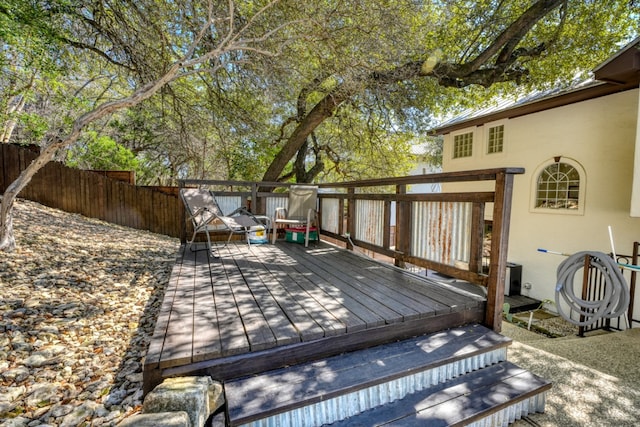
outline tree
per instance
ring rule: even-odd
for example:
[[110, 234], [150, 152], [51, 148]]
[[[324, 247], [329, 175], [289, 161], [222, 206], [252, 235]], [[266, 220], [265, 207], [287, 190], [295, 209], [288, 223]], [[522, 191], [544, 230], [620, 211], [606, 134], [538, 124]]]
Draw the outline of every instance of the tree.
[[[314, 61], [322, 64], [299, 92], [297, 113], [291, 121], [292, 127], [263, 176], [264, 181], [274, 181], [286, 176], [286, 168], [295, 159], [307, 152], [319, 129], [344, 111], [365, 105], [381, 105], [388, 110], [396, 112], [395, 124], [404, 121], [414, 125], [419, 119], [414, 112], [438, 107], [424, 97], [426, 93], [444, 104], [455, 102], [464, 105], [463, 96], [473, 101], [501, 90], [514, 90], [514, 84], [556, 83], [560, 79], [574, 77], [575, 72], [587, 70], [616, 48], [616, 43], [638, 30], [638, 15], [633, 4], [625, 1], [539, 0], [526, 2], [492, 1], [453, 1], [420, 3], [382, 2], [379, 7], [391, 9], [373, 21], [374, 12], [344, 29], [356, 39], [355, 45], [340, 45], [332, 33], [340, 30], [338, 22], [349, 22], [340, 15], [323, 28], [337, 55], [343, 55], [344, 47], [358, 52], [354, 61], [335, 61], [331, 70], [316, 56]], [[404, 21], [406, 33], [397, 33], [397, 26], [389, 20]]]
[[81, 144], [77, 144], [68, 151], [66, 162], [68, 166], [77, 167], [85, 169], [106, 170], [132, 170], [137, 172], [140, 167], [139, 163], [133, 152], [126, 148], [107, 136], [100, 136], [94, 131], [84, 132], [82, 139], [86, 140]]
[[[251, 3], [238, 10], [234, 1], [229, 0], [224, 8], [218, 3], [210, 2], [202, 9], [199, 2], [175, 2], [163, 9], [156, 8], [156, 3], [114, 3], [111, 7], [99, 1], [87, 7], [73, 8], [65, 2], [55, 3], [35, 17], [30, 14], [22, 23], [53, 31], [53, 25], [47, 19], [53, 13], [59, 13], [57, 24], [70, 23], [73, 31], [56, 33], [51, 39], [58, 40], [64, 39], [65, 43], [99, 56], [107, 62], [128, 68], [144, 82], [140, 85], [131, 89], [130, 93], [116, 99], [104, 101], [75, 119], [69, 127], [51, 136], [39, 155], [5, 191], [0, 208], [0, 250], [13, 250], [15, 246], [12, 221], [12, 209], [16, 197], [37, 171], [50, 161], [59, 150], [74, 143], [88, 126], [118, 111], [133, 107], [150, 98], [172, 82], [197, 73], [213, 73], [224, 67], [231, 66], [236, 59], [249, 52], [264, 55], [276, 54], [262, 46], [263, 42], [277, 38], [289, 22], [274, 27], [264, 26], [263, 19], [267, 11], [274, 12], [279, 1], [274, 0], [263, 4]], [[0, 9], [3, 14], [13, 13], [6, 9]], [[77, 36], [74, 40], [66, 38], [71, 35]], [[161, 38], [159, 46], [153, 42]], [[89, 31], [81, 31], [84, 25]], [[165, 31], [164, 25], [172, 28]]]
[[[72, 145], [85, 129], [105, 133], [154, 164], [162, 164], [173, 178], [188, 169], [190, 176], [208, 177], [210, 173], [226, 174], [228, 178], [261, 176], [268, 181], [284, 180], [311, 181], [321, 178], [356, 178], [402, 171], [411, 159], [407, 148], [412, 137], [424, 131], [433, 115], [447, 109], [473, 105], [498, 93], [513, 91], [518, 85], [534, 86], [575, 76], [575, 72], [587, 70], [611, 53], [619, 41], [638, 31], [636, 2], [625, 0], [447, 0], [435, 2], [408, 0], [276, 0], [210, 1], [205, 5], [189, 0], [160, 4], [148, 0], [84, 1], [47, 0], [37, 9], [25, 0], [6, 0], [0, 7], [0, 20], [11, 28], [0, 33], [4, 42], [12, 38], [7, 34], [26, 34], [38, 41], [47, 64], [65, 67], [53, 68], [66, 108], [56, 108], [56, 121], [47, 123], [41, 158], [6, 191], [0, 214], [0, 248], [14, 245], [7, 232], [13, 200], [34, 173], [60, 149]], [[32, 74], [39, 84], [43, 67], [22, 64], [22, 83]], [[5, 43], [18, 51], [17, 61], [28, 57], [18, 41]], [[118, 120], [106, 121], [116, 113]]]

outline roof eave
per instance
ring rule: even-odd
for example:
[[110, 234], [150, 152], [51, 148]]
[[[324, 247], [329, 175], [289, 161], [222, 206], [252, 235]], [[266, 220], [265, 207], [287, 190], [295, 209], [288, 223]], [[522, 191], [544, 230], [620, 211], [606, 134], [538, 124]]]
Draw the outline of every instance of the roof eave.
[[453, 123], [433, 129], [428, 133], [436, 135], [443, 135], [458, 130], [475, 126], [479, 126], [492, 121], [517, 117], [608, 95], [640, 87], [640, 37], [638, 37], [593, 70], [595, 78], [602, 83], [556, 95], [550, 96], [474, 118]]
[[428, 134], [437, 135], [444, 135], [459, 130], [471, 127], [484, 125], [486, 123], [503, 119], [510, 119], [563, 106], [628, 90], [638, 88], [638, 83], [628, 84], [601, 83], [596, 85], [558, 95], [548, 97], [510, 108], [468, 120], [432, 129]]

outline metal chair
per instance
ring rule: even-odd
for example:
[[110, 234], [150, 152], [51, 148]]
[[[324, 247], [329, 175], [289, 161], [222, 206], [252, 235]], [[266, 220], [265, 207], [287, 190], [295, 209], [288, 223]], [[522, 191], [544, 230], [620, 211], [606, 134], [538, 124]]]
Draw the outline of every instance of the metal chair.
[[289, 226], [293, 226], [300, 227], [305, 229], [305, 247], [308, 247], [310, 229], [317, 220], [317, 197], [318, 187], [307, 185], [294, 185], [289, 188], [288, 204], [288, 208], [276, 208], [271, 221], [273, 228], [273, 237], [272, 242], [275, 243], [277, 236], [277, 224], [283, 224]]
[[229, 215], [224, 215], [221, 210], [217, 202], [213, 193], [209, 190], [196, 188], [184, 188], [180, 190], [180, 196], [185, 206], [188, 216], [187, 220], [191, 221], [194, 230], [193, 235], [189, 243], [190, 250], [197, 233], [205, 233], [207, 237], [207, 250], [212, 251], [210, 232], [215, 231], [225, 230], [229, 232], [229, 236], [224, 246], [229, 243], [234, 233], [244, 233], [247, 241], [250, 245], [249, 234], [251, 227], [263, 225], [244, 208], [240, 208]]

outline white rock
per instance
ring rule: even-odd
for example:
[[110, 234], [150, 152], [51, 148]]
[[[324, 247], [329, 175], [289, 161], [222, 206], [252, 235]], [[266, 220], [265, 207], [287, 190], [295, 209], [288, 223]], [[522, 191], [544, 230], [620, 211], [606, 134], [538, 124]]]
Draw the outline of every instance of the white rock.
[[63, 419], [59, 427], [74, 427], [91, 418], [94, 413], [94, 409], [96, 404], [92, 402], [86, 402], [81, 405], [73, 409], [71, 413], [67, 414]]
[[63, 404], [65, 405], [55, 405], [50, 409], [49, 414], [51, 416], [58, 418], [62, 417], [70, 413], [74, 409], [73, 405], [67, 404]]
[[32, 387], [28, 390], [28, 395], [25, 400], [26, 406], [34, 407], [38, 407], [48, 405], [50, 405], [59, 401], [59, 398], [57, 394], [60, 385], [54, 384], [48, 384], [37, 384]]

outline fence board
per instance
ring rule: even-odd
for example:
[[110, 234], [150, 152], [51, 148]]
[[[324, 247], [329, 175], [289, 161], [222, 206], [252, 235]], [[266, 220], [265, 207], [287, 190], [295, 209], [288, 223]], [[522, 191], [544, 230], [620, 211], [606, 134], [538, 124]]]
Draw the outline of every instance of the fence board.
[[11, 147], [14, 149], [9, 151], [9, 158], [4, 162], [5, 170], [5, 177], [7, 186], [17, 178], [20, 172], [20, 167], [19, 152], [16, 147]]
[[72, 181], [72, 177], [68, 174], [66, 169], [59, 168], [60, 176], [60, 180], [62, 195], [62, 204], [61, 208], [68, 212], [75, 212], [74, 208], [73, 197], [74, 192], [72, 186], [75, 187]]
[[4, 162], [8, 157], [8, 153], [11, 147], [7, 144], [0, 144], [0, 188], [7, 188], [8, 184], [5, 178], [5, 166]]
[[80, 213], [91, 218], [92, 214], [88, 213], [91, 212], [92, 207], [90, 203], [88, 203], [88, 189], [91, 178], [92, 177], [88, 176], [83, 180], [79, 180], [79, 199], [78, 203], [79, 203], [81, 211]]
[[106, 216], [106, 210], [107, 202], [106, 204], [107, 196], [106, 181], [103, 176], [95, 175], [96, 187], [95, 186], [96, 194], [94, 195], [95, 199], [89, 201], [92, 202], [96, 201], [96, 218], [100, 218], [104, 219]]
[[140, 223], [138, 210], [135, 204], [136, 194], [136, 190], [134, 186], [121, 186], [124, 198], [124, 208], [125, 219], [124, 220], [131, 224], [130, 226], [137, 229], [140, 229]]

